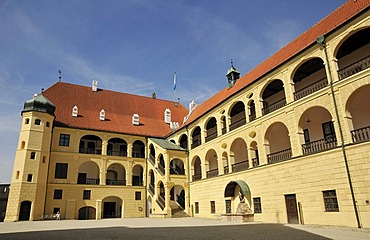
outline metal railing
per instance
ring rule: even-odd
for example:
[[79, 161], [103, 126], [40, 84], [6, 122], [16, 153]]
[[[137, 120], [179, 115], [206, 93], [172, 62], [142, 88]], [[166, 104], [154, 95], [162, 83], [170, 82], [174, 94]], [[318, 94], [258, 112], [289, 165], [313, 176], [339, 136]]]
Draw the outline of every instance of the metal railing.
[[99, 185], [100, 183], [100, 179], [90, 178], [78, 178], [77, 180], [77, 184], [95, 185]]
[[354, 143], [367, 141], [370, 140], [370, 126], [369, 126], [362, 128], [353, 130], [351, 131], [352, 139]]
[[182, 168], [170, 166], [170, 174], [179, 175], [185, 175], [185, 170]]
[[132, 183], [132, 186], [143, 186], [143, 181], [141, 180], [136, 180], [134, 179]]
[[269, 164], [274, 163], [280, 162], [291, 158], [292, 154], [291, 148], [290, 148], [288, 149], [287, 149], [273, 153], [267, 155], [267, 159]]
[[212, 140], [216, 138], [217, 138], [217, 131], [208, 133], [208, 130], [207, 133], [207, 137], [205, 138], [205, 142], [211, 141]]
[[239, 127], [244, 125], [246, 122], [246, 118], [244, 118], [246, 117], [242, 118], [234, 122], [231, 120], [232, 122], [229, 127], [230, 131], [231, 131]]
[[79, 148], [79, 153], [86, 154], [90, 154], [101, 155], [102, 151], [101, 149], [89, 148]]
[[154, 155], [153, 157], [150, 153], [149, 155], [149, 158], [148, 159], [150, 163], [154, 166], [155, 166], [155, 160]]
[[207, 171], [207, 178], [217, 177], [219, 173], [218, 169], [212, 169], [214, 170]]
[[285, 106], [286, 104], [286, 99], [284, 98], [280, 100], [271, 104], [267, 105], [263, 108], [262, 107], [262, 111], [263, 115], [265, 115], [281, 108]]
[[200, 145], [201, 144], [201, 140], [199, 139], [193, 139], [193, 141], [191, 145], [191, 147], [192, 149]]
[[229, 167], [228, 166], [224, 166], [224, 174], [228, 174], [229, 172]]
[[202, 175], [200, 174], [196, 174], [192, 176], [192, 181], [196, 181], [201, 179], [202, 177]]
[[256, 114], [254, 113], [255, 114], [250, 114], [249, 117], [249, 122], [254, 121], [256, 118]]
[[165, 200], [163, 196], [159, 195], [158, 194], [157, 202], [159, 206], [160, 206], [162, 210], [165, 208]]
[[151, 184], [149, 184], [149, 188], [148, 189], [150, 194], [153, 196], [155, 192], [154, 191], [154, 186]]
[[328, 82], [326, 76], [318, 81], [307, 86], [302, 89], [295, 92], [294, 95], [294, 100], [298, 100], [315, 92], [319, 90], [328, 86]]
[[127, 152], [123, 151], [116, 151], [108, 150], [107, 153], [107, 155], [112, 156], [118, 156], [127, 157]]
[[252, 166], [255, 167], [259, 166], [259, 159], [257, 156], [256, 158], [252, 158]]
[[370, 67], [370, 56], [368, 56], [343, 68], [339, 70], [338, 71], [339, 80], [341, 80], [357, 73]]
[[137, 158], [145, 158], [145, 153], [143, 152], [132, 152], [132, 157]]
[[324, 151], [330, 149], [335, 148], [337, 145], [337, 143], [335, 135], [331, 136], [329, 141], [325, 139], [321, 139], [316, 141], [310, 142], [303, 144], [302, 145], [303, 154], [305, 155], [315, 153]]
[[126, 184], [126, 180], [116, 180], [106, 179], [106, 185], [121, 185], [125, 186]]
[[249, 168], [249, 161], [247, 160], [246, 160], [233, 164], [232, 165], [232, 170], [233, 172], [237, 172], [245, 170]]
[[163, 166], [160, 164], [158, 164], [158, 168], [157, 169], [159, 173], [163, 176], [165, 174], [165, 170]]

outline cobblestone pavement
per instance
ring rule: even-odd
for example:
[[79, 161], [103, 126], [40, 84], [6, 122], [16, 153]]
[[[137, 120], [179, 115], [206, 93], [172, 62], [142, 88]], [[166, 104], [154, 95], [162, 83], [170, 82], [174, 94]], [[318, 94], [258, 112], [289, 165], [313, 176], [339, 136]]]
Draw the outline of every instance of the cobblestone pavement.
[[108, 240], [131, 239], [205, 239], [310, 239], [317, 239], [370, 240], [370, 231], [347, 228], [316, 226], [257, 223], [237, 223], [223, 222], [219, 220], [214, 220], [194, 218], [166, 219], [138, 218], [128, 218], [126, 219], [113, 219], [81, 221], [75, 220], [49, 221], [18, 222], [4, 223], [0, 223], [0, 240], [27, 239], [48, 240], [71, 239]]

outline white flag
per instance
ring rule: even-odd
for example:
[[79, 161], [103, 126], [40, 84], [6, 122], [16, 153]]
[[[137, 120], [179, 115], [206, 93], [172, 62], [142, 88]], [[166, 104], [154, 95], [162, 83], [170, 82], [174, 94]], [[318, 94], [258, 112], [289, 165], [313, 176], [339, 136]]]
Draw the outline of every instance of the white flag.
[[173, 86], [173, 90], [177, 89], [176, 88], [176, 72], [174, 72]]

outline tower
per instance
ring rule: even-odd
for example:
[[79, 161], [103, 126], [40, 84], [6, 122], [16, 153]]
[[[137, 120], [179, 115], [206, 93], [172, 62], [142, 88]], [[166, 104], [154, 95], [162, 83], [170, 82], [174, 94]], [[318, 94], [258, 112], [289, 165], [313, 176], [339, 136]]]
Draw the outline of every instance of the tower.
[[226, 76], [228, 80], [228, 87], [230, 88], [234, 86], [236, 82], [240, 77], [240, 73], [233, 65], [233, 61], [231, 61], [231, 66], [228, 70]]
[[42, 93], [28, 100], [24, 104], [24, 108], [22, 112], [22, 121], [17, 150], [16, 151], [8, 203], [5, 221], [37, 220], [43, 214], [44, 210], [48, 171], [48, 166], [55, 107]]

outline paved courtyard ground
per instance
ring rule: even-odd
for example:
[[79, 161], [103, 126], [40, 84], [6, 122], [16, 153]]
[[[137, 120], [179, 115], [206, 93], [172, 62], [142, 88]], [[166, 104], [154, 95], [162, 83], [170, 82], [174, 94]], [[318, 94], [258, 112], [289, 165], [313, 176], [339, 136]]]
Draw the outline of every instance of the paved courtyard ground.
[[0, 223], [0, 240], [16, 240], [28, 239], [46, 240], [73, 239], [80, 240], [84, 239], [95, 240], [143, 239], [147, 240], [154, 239], [236, 239], [316, 239], [370, 240], [370, 231], [346, 228], [333, 227], [313, 226], [255, 223], [237, 223], [223, 222], [219, 220], [200, 219], [196, 218], [164, 219], [138, 218], [114, 219], [80, 221], [74, 220], [22, 222]]

